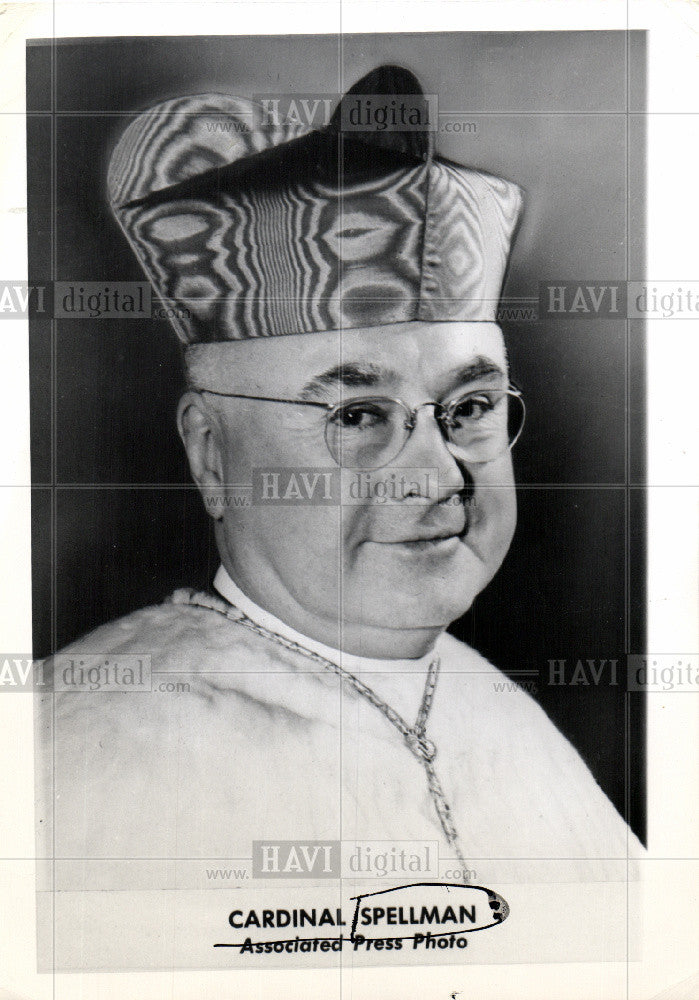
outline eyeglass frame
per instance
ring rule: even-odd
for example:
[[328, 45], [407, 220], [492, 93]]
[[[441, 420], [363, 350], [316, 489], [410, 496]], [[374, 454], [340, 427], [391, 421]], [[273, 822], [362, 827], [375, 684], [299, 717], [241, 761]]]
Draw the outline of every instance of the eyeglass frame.
[[[444, 428], [450, 425], [443, 422], [448, 420], [456, 406], [469, 396], [492, 389], [492, 387], [484, 387], [467, 391], [446, 403], [428, 400], [412, 408], [398, 397], [382, 396], [359, 396], [346, 399], [338, 403], [310, 400], [304, 400], [237, 393], [222, 392], [192, 385], [192, 391], [216, 395], [224, 397], [281, 403], [283, 404], [312, 406], [326, 411], [324, 436], [326, 447], [339, 468], [344, 468], [334, 455], [327, 441], [328, 429], [332, 417], [345, 406], [358, 403], [384, 401], [395, 403], [408, 415], [405, 427], [408, 433], [402, 445], [396, 454], [383, 465], [371, 468], [384, 468], [397, 458], [406, 446], [415, 427], [418, 412], [427, 406], [436, 407], [433, 416], [445, 440], [451, 444]], [[469, 465], [487, 465], [512, 449], [521, 436], [526, 418], [526, 406], [522, 391], [510, 381], [507, 388], [493, 390], [519, 399], [522, 409], [522, 417], [519, 429], [507, 448], [491, 459], [484, 461], [468, 461]]]

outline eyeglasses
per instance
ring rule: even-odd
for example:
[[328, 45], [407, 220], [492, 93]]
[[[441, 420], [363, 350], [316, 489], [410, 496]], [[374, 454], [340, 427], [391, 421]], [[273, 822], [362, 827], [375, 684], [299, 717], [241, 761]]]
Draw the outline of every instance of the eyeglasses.
[[376, 469], [386, 466], [399, 456], [416, 426], [418, 412], [425, 407], [433, 407], [433, 414], [445, 440], [458, 449], [460, 459], [467, 464], [485, 464], [493, 461], [512, 448], [522, 432], [526, 410], [521, 391], [511, 384], [507, 389], [486, 388], [469, 391], [446, 403], [427, 401], [412, 409], [400, 399], [380, 396], [355, 397], [337, 404], [323, 402], [222, 392], [201, 388], [197, 391], [225, 397], [315, 407], [325, 410], [325, 441], [331, 456], [340, 467], [353, 469]]

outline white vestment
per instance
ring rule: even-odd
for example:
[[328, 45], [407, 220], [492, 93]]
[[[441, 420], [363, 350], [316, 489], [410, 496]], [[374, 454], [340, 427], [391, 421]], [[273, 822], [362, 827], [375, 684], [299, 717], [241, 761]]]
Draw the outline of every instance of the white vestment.
[[[247, 619], [344, 667], [412, 725], [418, 712], [431, 653], [419, 660], [377, 660], [342, 654], [304, 637], [252, 603], [221, 569], [215, 583], [228, 599], [180, 591], [165, 605], [146, 608], [100, 628], [61, 652], [61, 665], [89, 655], [150, 657], [153, 690], [68, 692], [44, 697], [38, 725], [44, 748], [38, 809], [45, 854], [69, 858], [247, 858], [255, 840], [439, 841], [442, 856], [452, 856], [430, 792], [422, 761], [411, 752], [400, 732], [375, 705], [323, 665], [235, 620]], [[531, 697], [473, 650], [444, 632], [434, 647], [442, 663], [425, 732], [437, 749], [434, 763], [468, 864], [479, 872], [479, 880], [516, 876], [518, 859], [526, 859], [528, 879], [605, 880], [618, 861], [636, 852], [638, 844], [577, 753]]]

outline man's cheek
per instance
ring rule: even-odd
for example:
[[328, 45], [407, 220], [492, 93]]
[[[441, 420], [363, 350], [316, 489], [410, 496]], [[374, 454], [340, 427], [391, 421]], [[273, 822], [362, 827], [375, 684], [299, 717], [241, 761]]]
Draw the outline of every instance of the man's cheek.
[[257, 404], [260, 409], [263, 405], [268, 407], [267, 412], [258, 411], [252, 424], [253, 412], [248, 412], [246, 420], [230, 420], [224, 427], [224, 441], [222, 450], [226, 479], [226, 483], [253, 485], [263, 474], [287, 468], [288, 473], [279, 475], [278, 486], [288, 486], [293, 476], [295, 466], [289, 457], [295, 453], [289, 448], [284, 435], [280, 433], [279, 424], [271, 419], [275, 404]]
[[302, 564], [307, 567], [312, 566], [316, 576], [337, 575], [342, 547], [342, 521], [340, 509], [336, 506], [313, 506], [306, 504], [299, 507], [269, 508], [260, 529], [266, 546], [270, 552], [284, 551], [286, 562], [297, 568]]
[[504, 460], [492, 464], [475, 483], [475, 488], [469, 502], [473, 507], [477, 519], [479, 514], [493, 523], [504, 536], [513, 531], [516, 520], [516, 494], [511, 460], [507, 455]]
[[[333, 505], [294, 510], [295, 517], [288, 519], [284, 526], [286, 559], [294, 564], [297, 569], [303, 564], [312, 577], [308, 582], [309, 587], [326, 592], [329, 587], [334, 593], [342, 587], [351, 586], [356, 569], [364, 564], [365, 548], [364, 542], [370, 537], [372, 510], [360, 505]], [[270, 527], [270, 531], [279, 532], [280, 527]], [[279, 542], [272, 540], [272, 548]]]
[[500, 490], [500, 540], [507, 550], [512, 541], [516, 526], [517, 512], [516, 492], [514, 486], [510, 488]]
[[500, 488], [488, 490], [488, 495], [484, 497], [474, 531], [474, 540], [478, 540], [481, 554], [490, 571], [490, 577], [497, 571], [509, 549], [514, 535], [516, 524], [516, 499], [514, 489]]

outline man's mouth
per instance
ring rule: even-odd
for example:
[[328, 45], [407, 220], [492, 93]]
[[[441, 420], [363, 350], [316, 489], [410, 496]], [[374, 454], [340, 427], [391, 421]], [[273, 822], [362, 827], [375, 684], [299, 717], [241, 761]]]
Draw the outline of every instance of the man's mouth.
[[403, 546], [419, 550], [432, 548], [447, 547], [449, 543], [465, 539], [471, 525], [472, 520], [468, 511], [462, 511], [458, 524], [427, 525], [415, 526], [409, 535], [407, 530], [401, 537], [378, 540], [380, 544], [389, 544]]
[[408, 547], [417, 550], [428, 550], [432, 548], [447, 547], [449, 543], [453, 543], [458, 542], [462, 537], [462, 533], [457, 534], [439, 535], [407, 539], [393, 543], [392, 544]]

